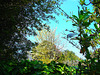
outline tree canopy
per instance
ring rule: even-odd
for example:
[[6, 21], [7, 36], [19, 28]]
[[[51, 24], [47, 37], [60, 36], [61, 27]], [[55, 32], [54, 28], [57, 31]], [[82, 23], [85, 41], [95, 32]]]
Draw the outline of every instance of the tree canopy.
[[53, 60], [57, 61], [55, 60], [58, 60], [56, 59], [60, 57], [62, 53], [57, 45], [57, 43], [60, 43], [58, 42], [59, 38], [55, 35], [56, 30], [55, 29], [53, 30], [50, 29], [49, 31], [45, 29], [42, 30], [37, 32], [37, 36], [35, 36], [36, 41], [35, 39], [35, 41], [39, 43], [36, 47], [33, 47], [32, 51], [31, 55], [32, 54], [33, 61], [34, 60], [40, 60], [44, 62], [45, 63], [49, 63]]
[[[58, 0], [52, 1], [54, 0], [23, 0], [25, 1], [21, 0], [0, 0], [0, 18], [1, 16], [0, 21], [0, 45], [1, 43], [0, 48], [0, 59], [5, 59], [7, 58], [6, 57], [9, 57], [9, 59], [12, 59], [13, 57], [17, 57], [17, 55], [19, 55], [18, 51], [21, 50], [22, 54], [25, 53], [25, 56], [28, 49], [29, 51], [32, 45], [31, 41], [30, 41], [26, 39], [26, 35], [36, 35], [36, 30], [40, 30], [44, 28], [48, 29], [46, 28], [49, 28], [44, 25], [46, 24], [42, 24], [44, 20], [45, 21], [48, 21], [48, 19], [53, 19], [55, 18], [51, 15], [54, 11], [56, 14], [56, 6], [60, 4]], [[5, 57], [3, 58], [1, 57]]]
[[62, 55], [62, 59], [63, 60], [59, 61], [65, 64], [68, 64], [70, 66], [77, 66], [78, 65], [78, 61], [80, 58], [76, 55], [75, 54], [73, 51], [65, 50], [63, 50], [65, 51], [61, 53], [64, 53]]
[[[77, 28], [76, 32], [75, 30], [69, 30], [65, 29], [68, 31], [74, 33], [72, 34], [77, 34], [77, 36], [73, 38], [72, 38], [73, 36], [71, 37], [72, 39], [70, 39], [66, 37], [63, 37], [69, 41], [69, 43], [70, 43], [80, 50], [80, 54], [81, 52], [84, 56], [85, 54], [86, 60], [84, 60], [80, 61], [78, 66], [80, 70], [83, 70], [81, 69], [83, 65], [81, 64], [85, 64], [85, 67], [86, 65], [89, 69], [89, 72], [88, 73], [86, 72], [88, 74], [99, 74], [100, 70], [99, 71], [100, 61], [98, 53], [96, 57], [96, 53], [92, 59], [90, 52], [89, 51], [89, 47], [92, 47], [93, 50], [96, 50], [100, 45], [100, 0], [89, 0], [89, 4], [86, 3], [86, 0], [80, 0], [80, 3], [81, 7], [78, 7], [78, 16], [74, 15], [70, 16], [66, 13], [60, 8], [59, 9], [63, 11], [63, 12], [67, 17], [68, 18], [72, 20], [73, 22], [73, 24], [72, 25]], [[86, 7], [90, 4], [94, 5], [93, 6], [93, 11], [91, 11]], [[80, 45], [78, 45], [72, 41], [69, 40], [78, 40], [79, 44]], [[91, 26], [91, 25], [94, 27], [93, 29]], [[95, 70], [94, 68], [95, 66]], [[84, 70], [84, 67], [83, 69]], [[81, 75], [81, 72], [80, 73]]]
[[54, 60], [58, 60], [56, 59], [61, 56], [61, 51], [58, 51], [60, 50], [56, 48], [56, 44], [55, 46], [52, 42], [46, 41], [42, 41], [44, 42], [39, 43], [39, 45], [32, 49], [32, 52], [30, 53], [33, 59], [33, 60], [37, 60], [42, 61], [45, 63], [49, 63]]

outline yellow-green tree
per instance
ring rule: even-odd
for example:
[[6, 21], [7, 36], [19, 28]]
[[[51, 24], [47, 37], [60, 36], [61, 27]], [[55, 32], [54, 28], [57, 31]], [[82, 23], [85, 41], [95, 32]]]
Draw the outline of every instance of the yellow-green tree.
[[61, 52], [55, 47], [57, 46], [52, 43], [48, 41], [43, 41], [43, 42], [39, 44], [39, 45], [32, 49], [32, 54], [31, 52], [33, 60], [36, 60], [43, 61], [43, 63], [50, 63], [53, 59], [54, 61], [58, 59], [56, 58], [59, 56], [61, 56]]
[[73, 51], [65, 50], [63, 53], [64, 58], [62, 62], [71, 66], [74, 66], [78, 64], [78, 62], [77, 62], [80, 58], [78, 56], [77, 57]]
[[43, 29], [45, 30], [39, 31], [37, 32], [37, 36], [35, 38], [37, 43], [38, 41], [39, 45], [32, 49], [32, 53], [31, 54], [33, 59], [35, 60], [39, 60], [44, 62], [45, 63], [49, 63], [53, 60], [58, 61], [56, 60], [60, 57], [61, 53], [60, 49], [59, 48], [59, 38], [55, 35], [56, 29], [47, 31], [48, 30]]

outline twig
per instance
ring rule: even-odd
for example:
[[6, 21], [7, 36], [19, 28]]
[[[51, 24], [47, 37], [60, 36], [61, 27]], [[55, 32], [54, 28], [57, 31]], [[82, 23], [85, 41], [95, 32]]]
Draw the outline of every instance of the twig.
[[81, 49], [72, 42], [68, 40], [69, 42], [70, 43], [78, 49], [80, 50]]
[[77, 24], [79, 24], [75, 21], [73, 21], [75, 20], [70, 17], [69, 16], [66, 12], [59, 7], [57, 6], [67, 17]]

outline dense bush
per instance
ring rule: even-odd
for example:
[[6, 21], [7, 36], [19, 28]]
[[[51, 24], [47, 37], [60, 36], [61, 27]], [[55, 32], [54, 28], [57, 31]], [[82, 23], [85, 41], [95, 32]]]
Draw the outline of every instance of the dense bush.
[[95, 62], [95, 59], [94, 61], [92, 60], [81, 60], [78, 65], [79, 66], [69, 66], [66, 64], [61, 63], [57, 63], [54, 61], [50, 62], [52, 63], [46, 64], [45, 64], [41, 61], [36, 61], [38, 60], [33, 61], [25, 60], [21, 60], [23, 61], [18, 62], [20, 61], [1, 61], [0, 64], [0, 75], [100, 75], [100, 64], [99, 64], [100, 62]]
[[42, 62], [38, 61], [31, 61], [31, 62], [27, 60], [19, 62], [15, 61], [17, 62], [13, 61], [7, 62], [2, 61], [0, 64], [0, 68], [1, 66], [0, 71], [1, 69], [0, 75], [22, 75], [23, 74], [28, 75], [29, 74], [38, 75], [42, 74], [43, 68], [44, 63], [43, 65]]
[[22, 60], [21, 62], [15, 61], [8, 61], [10, 62], [2, 61], [0, 63], [0, 75], [65, 75], [66, 74], [67, 75], [76, 73], [76, 69], [73, 67], [69, 67], [68, 65], [61, 63], [57, 63], [54, 61], [52, 61], [52, 62], [48, 64], [44, 64], [40, 61], [36, 61]]

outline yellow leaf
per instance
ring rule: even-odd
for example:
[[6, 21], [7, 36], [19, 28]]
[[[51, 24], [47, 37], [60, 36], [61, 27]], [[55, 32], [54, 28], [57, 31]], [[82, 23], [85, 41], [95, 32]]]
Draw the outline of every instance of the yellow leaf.
[[57, 2], [53, 1], [54, 4]]
[[60, 14], [63, 16], [63, 13]]

